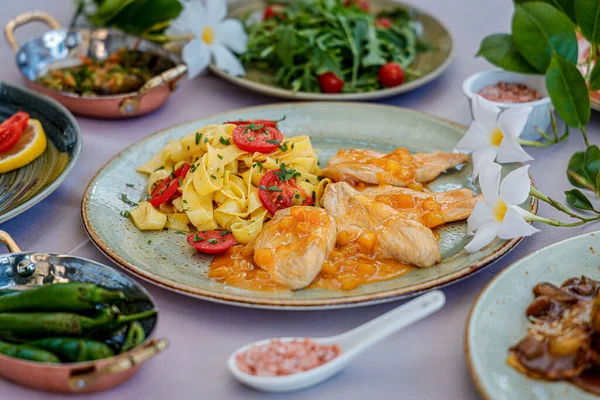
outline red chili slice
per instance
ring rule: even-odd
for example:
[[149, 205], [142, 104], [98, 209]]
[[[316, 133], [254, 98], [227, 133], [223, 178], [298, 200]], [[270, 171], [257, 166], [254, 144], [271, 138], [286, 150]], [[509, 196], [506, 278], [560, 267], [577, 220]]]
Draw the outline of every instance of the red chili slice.
[[8, 151], [10, 149], [17, 143], [28, 124], [29, 120], [29, 114], [20, 111], [15, 114], [0, 124], [0, 152]]
[[181, 167], [174, 171], [172, 175], [164, 179], [156, 185], [151, 194], [150, 204], [155, 208], [157, 208], [162, 204], [178, 196], [179, 179], [184, 179], [191, 167], [189, 163], [184, 163]]
[[259, 125], [263, 125], [269, 127], [273, 127], [277, 128], [277, 124], [281, 121], [273, 120], [241, 120], [237, 121], [228, 121], [223, 124], [247, 125], [252, 125], [250, 124]]
[[259, 198], [264, 207], [273, 214], [278, 210], [290, 207], [294, 205], [294, 199], [296, 195], [305, 199], [299, 205], [309, 206], [315, 203], [312, 196], [307, 195], [303, 188], [297, 185], [295, 178], [291, 178], [282, 182], [276, 172], [278, 171], [270, 171], [261, 178], [259, 185]]
[[238, 125], [233, 131], [232, 136], [235, 144], [242, 150], [250, 152], [257, 152], [267, 154], [276, 150], [283, 141], [283, 134], [275, 127], [262, 124], [248, 124], [246, 125]]
[[198, 232], [190, 234], [187, 238], [188, 243], [198, 251], [205, 254], [216, 254], [225, 252], [237, 242], [231, 232], [215, 230], [210, 231]]

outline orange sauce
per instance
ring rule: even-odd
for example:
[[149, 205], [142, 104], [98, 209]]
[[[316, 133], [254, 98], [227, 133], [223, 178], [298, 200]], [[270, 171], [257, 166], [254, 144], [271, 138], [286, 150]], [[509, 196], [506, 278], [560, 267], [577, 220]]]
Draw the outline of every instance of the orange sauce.
[[430, 229], [441, 225], [446, 222], [443, 214], [441, 205], [433, 198], [424, 198], [414, 197], [408, 194], [391, 194], [387, 195], [382, 195], [375, 197], [376, 201], [383, 203], [401, 212], [403, 216], [421, 223]]
[[[377, 237], [373, 231], [355, 232], [347, 232], [343, 231], [338, 233], [337, 240], [337, 247], [330, 253], [329, 258], [323, 263], [320, 273], [308, 288], [323, 288], [331, 290], [351, 290], [361, 285], [398, 278], [412, 271], [414, 267], [394, 260], [381, 258], [375, 252]], [[254, 260], [255, 255], [252, 250], [241, 245], [236, 245], [227, 252], [215, 257], [209, 268], [209, 277], [228, 285], [250, 290], [265, 291], [269, 292], [289, 290], [286, 286], [279, 284], [272, 280], [269, 272], [257, 266]]]

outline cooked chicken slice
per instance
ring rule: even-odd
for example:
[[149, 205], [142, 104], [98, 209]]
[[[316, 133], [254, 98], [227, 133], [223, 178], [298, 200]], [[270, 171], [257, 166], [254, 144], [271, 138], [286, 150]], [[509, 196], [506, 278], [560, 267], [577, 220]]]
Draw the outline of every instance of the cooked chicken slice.
[[339, 243], [345, 237], [355, 238], [359, 243], [365, 242], [366, 250], [385, 258], [389, 258], [421, 267], [430, 267], [441, 261], [441, 255], [432, 231], [420, 223], [403, 218], [401, 214], [392, 208], [382, 203], [370, 200], [344, 182], [328, 184], [321, 202], [329, 215], [333, 216], [337, 225]]
[[439, 151], [432, 153], [419, 153], [413, 154], [413, 161], [415, 166], [416, 180], [417, 182], [424, 183], [430, 182], [437, 178], [440, 174], [449, 169], [465, 163], [469, 160], [469, 156], [467, 154], [459, 153], [444, 153]]
[[343, 181], [351, 183], [384, 184], [405, 187], [415, 182], [422, 183], [430, 182], [447, 169], [466, 163], [469, 159], [468, 155], [460, 153], [444, 153], [440, 152], [430, 153], [419, 153], [411, 155], [406, 149], [399, 148], [390, 153], [386, 154], [371, 150], [341, 150], [329, 160], [327, 168], [322, 171], [322, 175], [331, 179], [335, 182]]
[[443, 192], [421, 192], [406, 188], [391, 186], [375, 186], [366, 188], [359, 193], [370, 199], [381, 202], [395, 209], [405, 218], [419, 222], [431, 228], [450, 222], [460, 221], [469, 217], [481, 195], [475, 196], [470, 189], [464, 188]]
[[254, 248], [254, 262], [260, 267], [269, 272], [273, 280], [292, 289], [300, 289], [309, 285], [319, 273], [322, 265], [335, 245], [336, 241], [336, 224], [333, 218], [322, 209], [317, 207], [296, 206], [277, 211], [272, 219], [264, 225], [263, 229], [251, 244]]

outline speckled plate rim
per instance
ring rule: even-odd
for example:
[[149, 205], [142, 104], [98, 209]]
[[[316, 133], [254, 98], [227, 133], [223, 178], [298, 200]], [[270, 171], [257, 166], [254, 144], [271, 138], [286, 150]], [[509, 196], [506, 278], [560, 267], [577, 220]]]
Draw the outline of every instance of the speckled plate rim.
[[469, 340], [469, 334], [474, 312], [485, 293], [490, 289], [492, 285], [504, 276], [504, 275], [526, 263], [533, 258], [537, 257], [542, 253], [561, 246], [569, 242], [579, 240], [584, 237], [598, 235], [599, 231], [594, 231], [571, 237], [543, 247], [517, 260], [497, 274], [493, 279], [488, 282], [478, 295], [469, 312], [467, 319], [463, 336], [464, 350], [465, 357], [468, 371], [479, 394], [485, 400], [497, 400], [486, 391], [478, 375], [474, 365]]
[[398, 1], [397, 4], [413, 10], [420, 14], [432, 19], [443, 29], [450, 40], [450, 47], [448, 55], [444, 61], [436, 68], [432, 71], [414, 80], [393, 88], [383, 89], [368, 92], [340, 94], [330, 94], [303, 92], [297, 92], [258, 82], [241, 77], [234, 77], [219, 69], [214, 64], [210, 64], [209, 69], [217, 76], [239, 86], [259, 93], [284, 99], [297, 100], [339, 101], [373, 100], [386, 98], [407, 92], [423, 86], [439, 77], [450, 65], [455, 55], [455, 49], [454, 40], [447, 26], [431, 14], [413, 5]]
[[41, 101], [45, 101], [55, 107], [60, 112], [66, 116], [75, 129], [76, 140], [74, 146], [69, 162], [61, 174], [51, 183], [45, 188], [21, 205], [3, 214], [0, 214], [0, 224], [6, 222], [31, 208], [43, 200], [55, 191], [66, 179], [72, 171], [80, 155], [82, 147], [82, 135], [80, 127], [74, 116], [63, 105], [51, 98], [20, 86], [15, 86], [0, 80], [0, 86], [5, 86], [17, 91], [23, 92], [25, 96], [34, 97]]
[[[159, 131], [139, 141], [124, 149], [107, 162], [96, 174], [89, 183], [84, 193], [82, 200], [81, 212], [84, 229], [96, 247], [111, 260], [121, 267], [149, 282], [165, 289], [186, 295], [218, 303], [253, 308], [258, 308], [278, 310], [321, 310], [341, 308], [349, 308], [386, 303], [412, 297], [435, 288], [441, 288], [462, 280], [496, 261], [513, 249], [523, 238], [517, 238], [509, 240], [495, 252], [471, 265], [448, 275], [425, 282], [411, 286], [374, 293], [334, 299], [296, 300], [274, 299], [259, 299], [245, 295], [225, 294], [215, 294], [214, 292], [171, 281], [148, 272], [123, 258], [105, 243], [94, 230], [88, 217], [87, 208], [89, 194], [92, 187], [97, 178], [111, 162], [119, 158], [132, 147], [136, 146], [157, 136], [162, 135], [176, 127], [192, 123], [198, 118]], [[457, 127], [466, 131], [467, 127], [445, 119], [418, 111], [395, 106], [346, 102], [329, 102], [328, 104], [341, 106], [348, 105], [376, 108], [391, 108], [420, 114], [432, 120]], [[275, 108], [289, 106], [285, 103], [275, 104], [238, 109], [242, 112], [249, 112], [266, 108]], [[202, 117], [201, 119], [216, 118], [222, 115], [230, 114], [232, 110]], [[538, 207], [537, 199], [533, 200], [530, 211], [536, 215]], [[293, 105], [308, 104], [312, 102], [300, 102]], [[535, 187], [533, 180], [530, 174], [531, 183]]]

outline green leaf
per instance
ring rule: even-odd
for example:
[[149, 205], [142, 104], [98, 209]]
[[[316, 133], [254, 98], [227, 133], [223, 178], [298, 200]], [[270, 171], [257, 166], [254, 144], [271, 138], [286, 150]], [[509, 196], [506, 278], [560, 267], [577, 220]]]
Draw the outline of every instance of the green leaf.
[[564, 14], [548, 4], [535, 2], [534, 3], [517, 4], [512, 23], [512, 32], [514, 44], [525, 59], [540, 72], [544, 73], [549, 65], [554, 52], [573, 64], [577, 62], [578, 51], [574, 25]]
[[376, 35], [376, 31], [373, 26], [369, 26], [368, 32], [367, 51], [367, 55], [362, 59], [362, 63], [363, 67], [380, 66], [386, 63], [386, 59], [382, 55], [380, 44], [379, 40]]
[[579, 209], [588, 211], [592, 211], [594, 209], [593, 206], [589, 200], [579, 189], [573, 189], [565, 192], [566, 198], [567, 203], [572, 206]]
[[571, 21], [575, 22], [575, 12], [574, 7], [573, 0], [514, 0], [515, 4], [520, 4], [530, 2], [541, 2], [549, 4], [553, 6], [566, 15], [571, 19]]
[[575, 0], [574, 2], [576, 22], [580, 29], [581, 34], [592, 43], [600, 43], [600, 0]]
[[274, 34], [278, 37], [278, 41], [276, 45], [276, 53], [278, 57], [284, 65], [289, 66], [293, 66], [294, 52], [297, 44], [296, 33], [294, 29], [288, 26], [278, 26], [275, 30]]
[[595, 145], [589, 147], [583, 152], [578, 152], [574, 153], [569, 162], [567, 173], [570, 183], [574, 186], [591, 190], [598, 193], [598, 182], [600, 175], [599, 171], [600, 161], [600, 149]]
[[483, 56], [489, 62], [505, 70], [523, 73], [538, 73], [538, 71], [526, 61], [514, 45], [511, 34], [495, 34], [486, 37], [481, 43], [477, 56]]
[[598, 181], [600, 169], [600, 149], [595, 145], [587, 147], [585, 154], [585, 162], [584, 167], [588, 177], [591, 179], [589, 180], [595, 184], [597, 189], [598, 187], [596, 183]]
[[106, 26], [108, 21], [116, 15], [126, 6], [136, 0], [103, 0], [98, 2], [97, 3], [98, 7], [95, 13], [88, 16], [91, 22], [97, 27]]
[[591, 72], [589, 80], [589, 89], [592, 91], [596, 91], [600, 90], [600, 63], [596, 62]]
[[106, 22], [106, 25], [113, 26], [130, 33], [136, 34], [140, 34], [152, 28], [158, 24], [165, 24], [179, 15], [182, 9], [181, 3], [177, 0], [125, 0], [126, 6], [121, 8], [119, 12]]
[[548, 93], [557, 112], [567, 125], [576, 128], [584, 126], [588, 123], [590, 116], [590, 101], [587, 87], [583, 77], [575, 65], [555, 54], [546, 73], [546, 85]]

